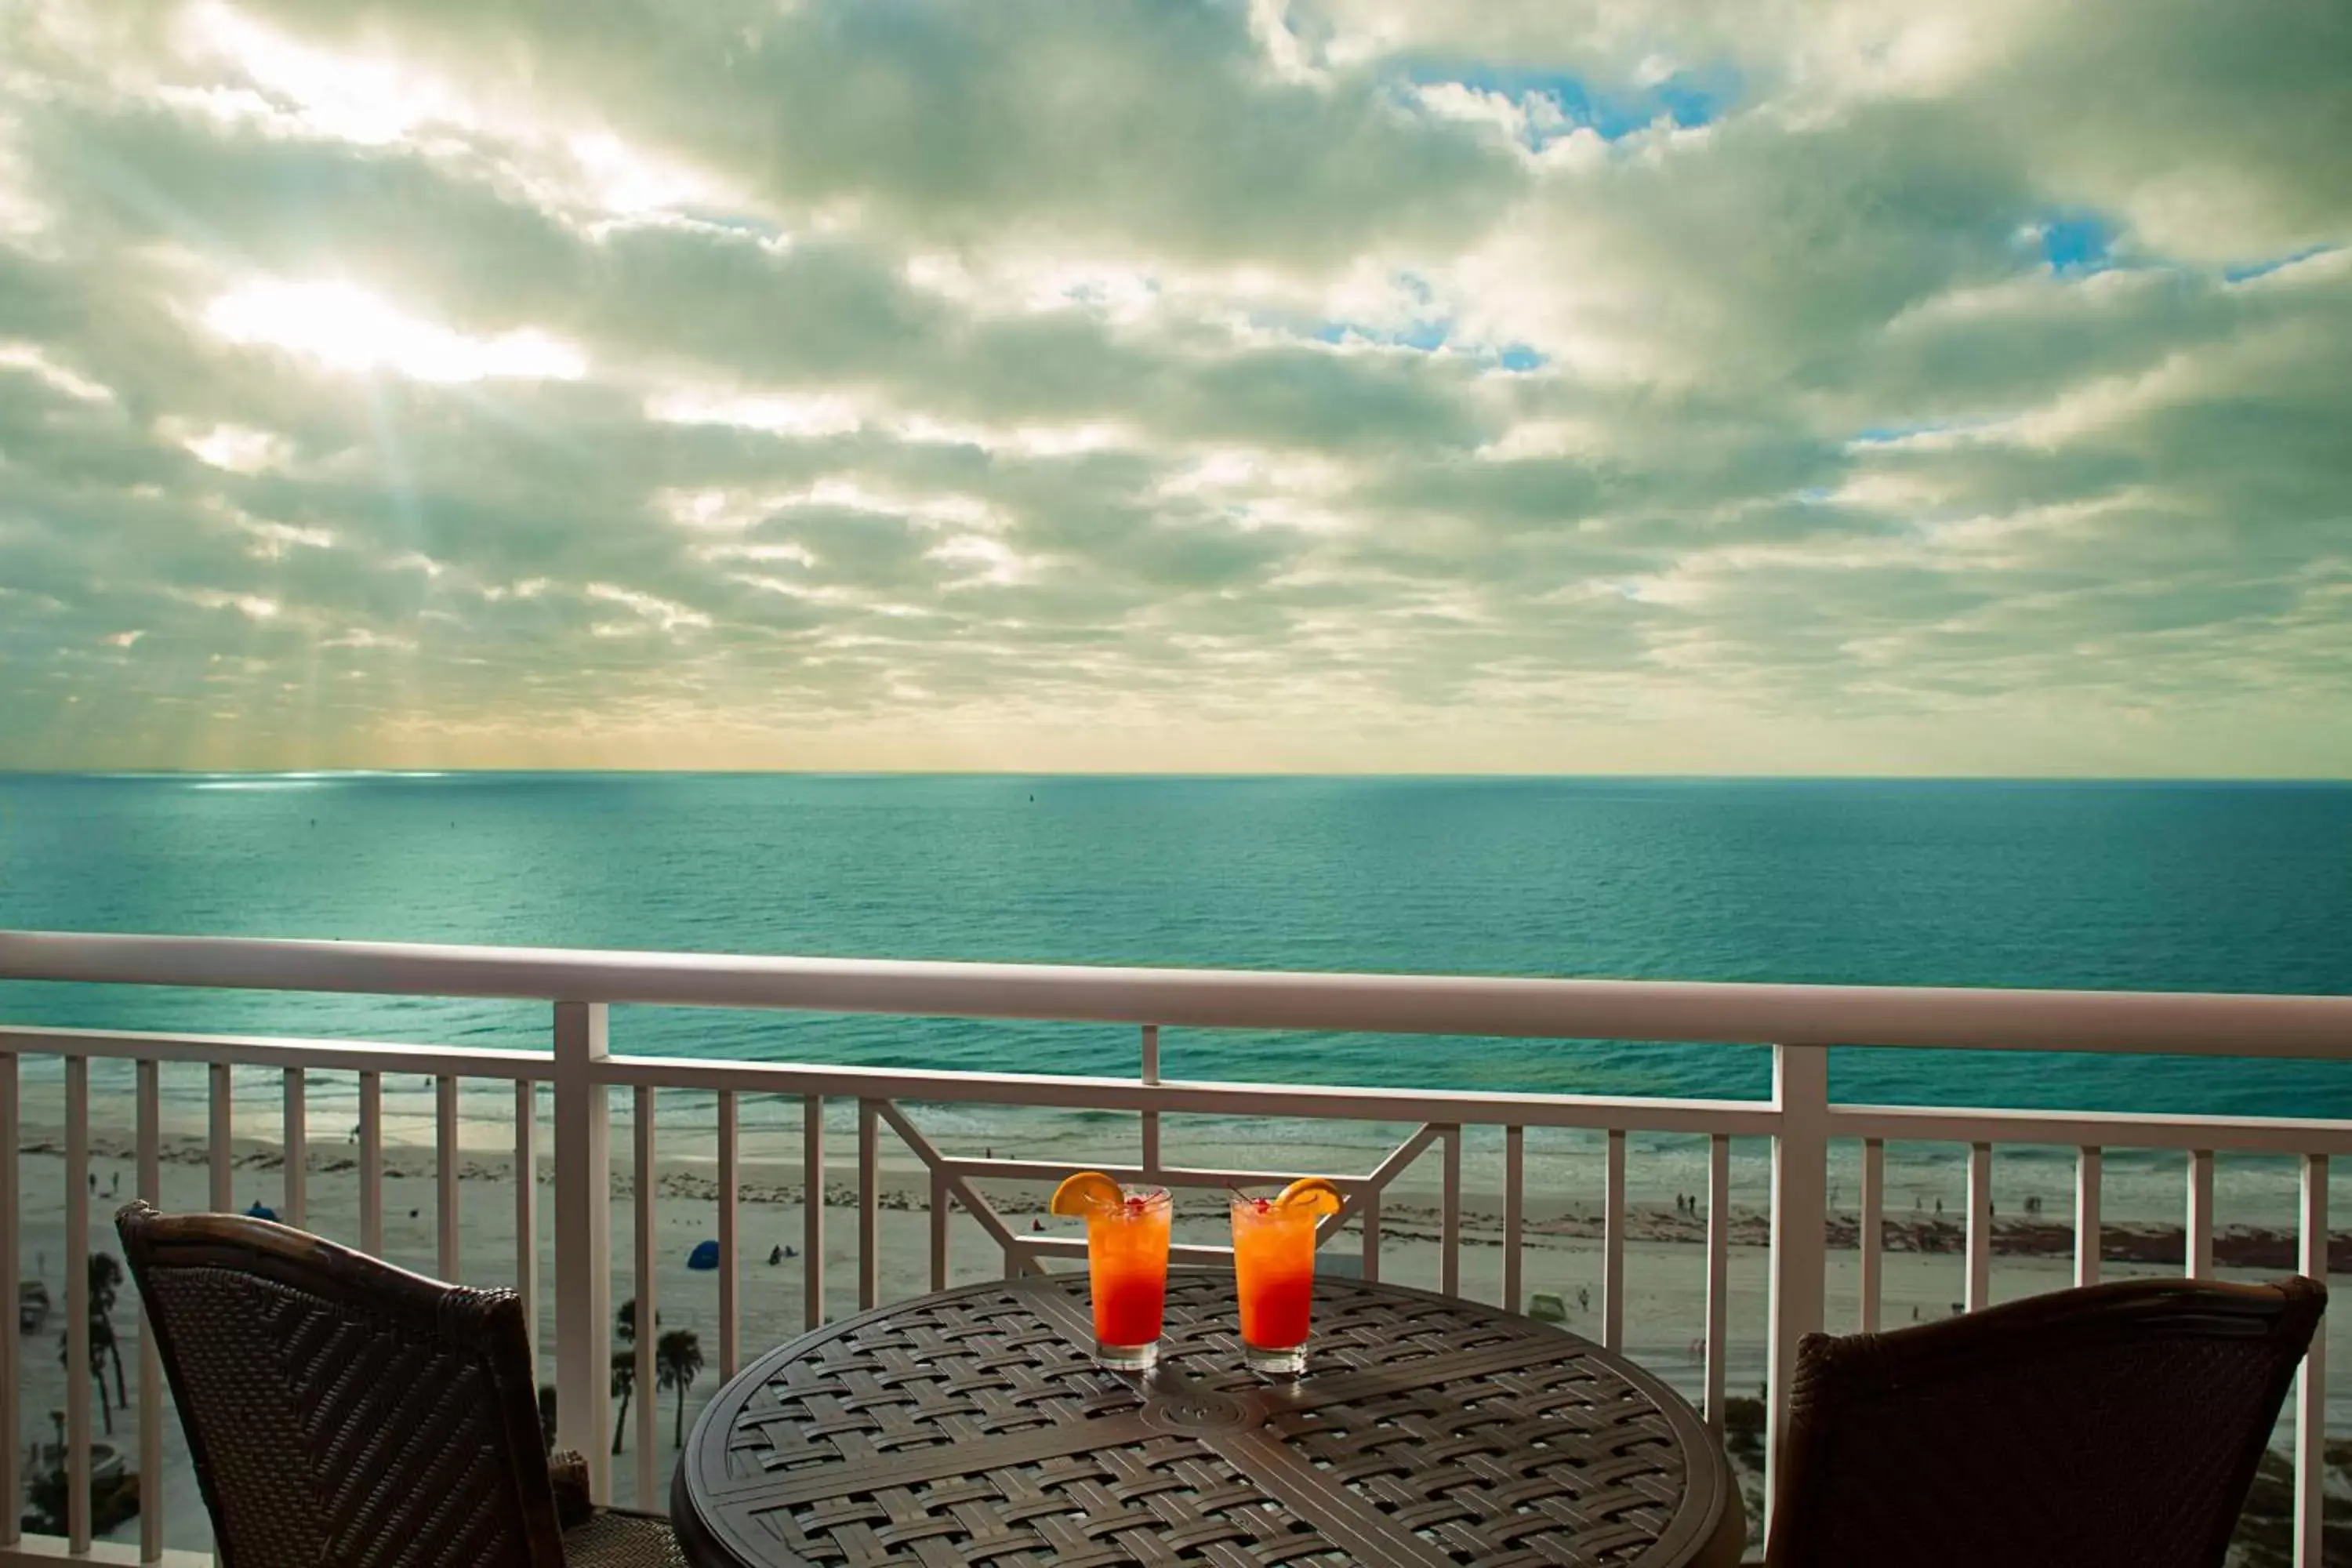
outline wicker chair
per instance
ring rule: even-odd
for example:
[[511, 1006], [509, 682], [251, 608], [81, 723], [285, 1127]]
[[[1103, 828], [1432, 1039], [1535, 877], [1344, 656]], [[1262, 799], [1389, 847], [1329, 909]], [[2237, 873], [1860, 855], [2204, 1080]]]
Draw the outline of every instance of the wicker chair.
[[2263, 1287], [2167, 1279], [2127, 1281], [2043, 1295], [1911, 1329], [1849, 1337], [1807, 1336], [1799, 1351], [1767, 1562], [1769, 1568], [1979, 1567], [2219, 1568], [2291, 1380], [2326, 1305], [2323, 1285], [2296, 1278]]
[[285, 1226], [226, 1214], [164, 1216], [142, 1202], [121, 1210], [116, 1222], [155, 1337], [223, 1560], [231, 1568], [599, 1568], [684, 1563], [666, 1518], [580, 1506], [563, 1510], [579, 1521], [564, 1529], [543, 1443], [523, 1313], [514, 1293], [440, 1284]]

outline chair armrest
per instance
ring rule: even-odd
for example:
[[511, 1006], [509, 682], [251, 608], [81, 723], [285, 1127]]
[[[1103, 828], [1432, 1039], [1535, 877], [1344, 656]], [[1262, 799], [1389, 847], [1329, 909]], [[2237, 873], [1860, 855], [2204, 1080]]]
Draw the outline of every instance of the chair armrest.
[[550, 1453], [548, 1462], [560, 1528], [568, 1531], [586, 1521], [594, 1511], [590, 1491], [587, 1465], [584, 1457], [576, 1450], [562, 1449]]

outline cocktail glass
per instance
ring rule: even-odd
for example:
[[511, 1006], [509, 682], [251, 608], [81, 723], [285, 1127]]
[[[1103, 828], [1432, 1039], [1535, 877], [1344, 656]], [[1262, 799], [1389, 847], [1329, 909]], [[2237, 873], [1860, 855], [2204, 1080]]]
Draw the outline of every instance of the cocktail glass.
[[1245, 1363], [1252, 1372], [1269, 1378], [1295, 1378], [1304, 1373], [1309, 1326], [1318, 1214], [1312, 1207], [1279, 1203], [1273, 1196], [1244, 1194], [1234, 1197], [1231, 1209], [1236, 1280]]
[[1161, 1188], [1122, 1188], [1120, 1203], [1099, 1205], [1087, 1213], [1088, 1262], [1098, 1363], [1115, 1371], [1140, 1373], [1155, 1365], [1162, 1330], [1169, 1260], [1171, 1204], [1170, 1194]]

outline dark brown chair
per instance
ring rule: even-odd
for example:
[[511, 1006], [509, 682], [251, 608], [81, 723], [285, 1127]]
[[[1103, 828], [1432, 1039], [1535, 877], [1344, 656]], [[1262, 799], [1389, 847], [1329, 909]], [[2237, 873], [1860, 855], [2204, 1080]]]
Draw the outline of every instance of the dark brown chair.
[[1767, 1561], [1770, 1568], [2219, 1568], [2286, 1393], [2326, 1304], [2324, 1286], [2298, 1277], [2263, 1287], [2169, 1279], [2128, 1281], [2053, 1293], [1885, 1334], [1805, 1337], [1798, 1355]]
[[121, 1210], [116, 1222], [156, 1341], [224, 1562], [232, 1568], [593, 1568], [684, 1563], [666, 1518], [581, 1507], [575, 1527], [563, 1529], [545, 1454], [523, 1312], [514, 1293], [444, 1285], [282, 1225], [231, 1215], [163, 1215], [142, 1202]]

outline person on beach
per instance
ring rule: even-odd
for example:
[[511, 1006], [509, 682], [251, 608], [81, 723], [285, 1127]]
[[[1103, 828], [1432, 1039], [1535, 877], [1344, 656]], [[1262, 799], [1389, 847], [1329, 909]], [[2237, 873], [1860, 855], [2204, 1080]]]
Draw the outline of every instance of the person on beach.
[[779, 1245], [772, 1247], [768, 1260], [769, 1265], [772, 1267], [779, 1264], [782, 1256], [782, 1247]]

